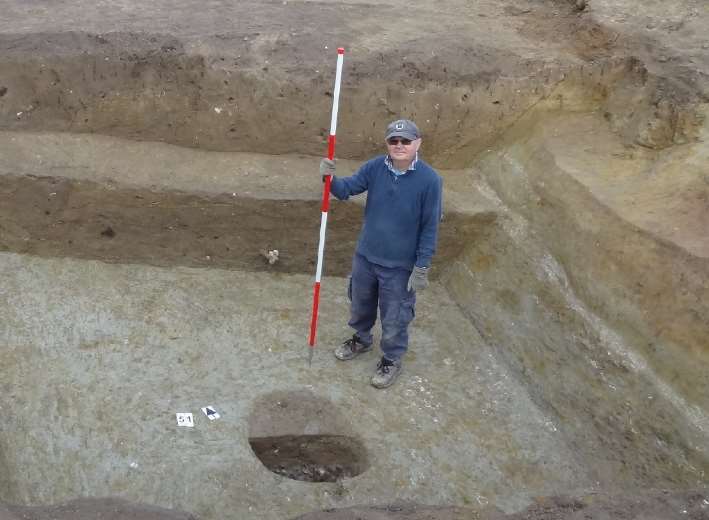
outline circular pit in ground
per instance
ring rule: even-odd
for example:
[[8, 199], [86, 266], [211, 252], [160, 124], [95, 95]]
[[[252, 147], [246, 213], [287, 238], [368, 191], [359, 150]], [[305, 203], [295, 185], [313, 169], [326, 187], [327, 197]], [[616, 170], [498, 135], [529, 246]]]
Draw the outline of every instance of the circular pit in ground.
[[310, 482], [334, 482], [359, 475], [368, 469], [368, 457], [365, 445], [354, 433], [353, 427], [336, 408], [334, 404], [305, 390], [289, 392], [279, 391], [261, 397], [253, 405], [249, 424], [249, 443], [254, 454], [270, 471], [294, 480]]

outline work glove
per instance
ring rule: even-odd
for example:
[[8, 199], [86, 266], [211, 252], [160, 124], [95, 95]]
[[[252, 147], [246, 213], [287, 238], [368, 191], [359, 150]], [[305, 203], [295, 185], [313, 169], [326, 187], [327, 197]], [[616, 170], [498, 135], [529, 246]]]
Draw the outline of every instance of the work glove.
[[407, 284], [407, 290], [409, 291], [413, 290], [414, 291], [424, 290], [429, 285], [428, 278], [428, 268], [415, 266], [411, 274]]
[[327, 158], [323, 158], [320, 163], [320, 174], [323, 180], [326, 175], [335, 175], [335, 161]]

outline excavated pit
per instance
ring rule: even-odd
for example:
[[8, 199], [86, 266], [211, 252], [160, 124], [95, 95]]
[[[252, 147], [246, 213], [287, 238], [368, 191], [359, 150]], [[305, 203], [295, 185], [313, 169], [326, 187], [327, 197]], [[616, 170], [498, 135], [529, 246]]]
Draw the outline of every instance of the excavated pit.
[[[0, 269], [3, 285], [0, 405], [11, 418], [0, 427], [0, 502], [22, 506], [54, 504], [82, 497], [111, 496], [193, 512], [200, 518], [290, 518], [315, 510], [407, 500], [481, 510], [492, 505], [508, 512], [522, 510], [534, 497], [670, 487], [678, 492], [707, 486], [709, 259], [706, 158], [706, 102], [686, 83], [650, 72], [639, 59], [596, 56], [612, 38], [600, 29], [584, 33], [599, 43], [591, 60], [549, 61], [453, 43], [437, 55], [356, 52], [347, 65], [341, 103], [338, 169], [345, 172], [381, 149], [381, 129], [393, 116], [406, 115], [422, 123], [424, 156], [444, 176], [444, 217], [431, 291], [421, 297], [403, 378], [390, 392], [375, 392], [367, 383], [376, 355], [354, 364], [336, 364], [328, 350], [348, 333], [345, 280], [362, 216], [362, 200], [331, 205], [318, 345], [313, 368], [307, 368], [305, 342], [319, 221], [318, 156], [323, 152], [331, 101], [330, 75], [287, 46], [257, 47], [258, 33], [223, 35], [190, 47], [178, 38], [144, 33], [0, 34]], [[195, 428], [177, 427], [174, 412], [195, 411]], [[198, 413], [207, 403], [216, 406], [222, 418], [211, 422]], [[269, 265], [263, 253], [278, 248], [280, 261]], [[468, 65], [452, 58], [456, 53], [471, 57]]]
[[270, 471], [294, 480], [309, 482], [337, 482], [343, 479], [352, 478], [366, 471], [368, 464], [367, 450], [361, 440], [348, 434], [355, 428], [335, 408], [332, 403], [309, 392], [301, 391], [292, 393], [277, 392], [260, 398], [254, 403], [250, 421], [249, 443], [255, 455]]

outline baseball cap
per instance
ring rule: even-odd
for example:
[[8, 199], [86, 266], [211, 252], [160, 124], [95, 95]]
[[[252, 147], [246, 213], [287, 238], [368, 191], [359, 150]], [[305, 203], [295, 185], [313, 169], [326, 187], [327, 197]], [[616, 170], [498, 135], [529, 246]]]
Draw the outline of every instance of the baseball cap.
[[392, 137], [399, 137], [411, 140], [415, 140], [420, 138], [420, 133], [418, 128], [414, 122], [406, 119], [400, 119], [390, 123], [387, 127], [385, 135], [385, 139], [388, 139]]

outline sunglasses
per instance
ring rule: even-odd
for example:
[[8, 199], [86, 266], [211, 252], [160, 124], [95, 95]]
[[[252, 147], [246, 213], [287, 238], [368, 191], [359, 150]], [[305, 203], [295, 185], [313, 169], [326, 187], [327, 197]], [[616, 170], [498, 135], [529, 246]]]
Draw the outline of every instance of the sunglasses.
[[387, 143], [392, 146], [395, 146], [399, 144], [406, 146], [411, 145], [412, 141], [408, 139], [398, 138], [391, 138], [387, 140]]

